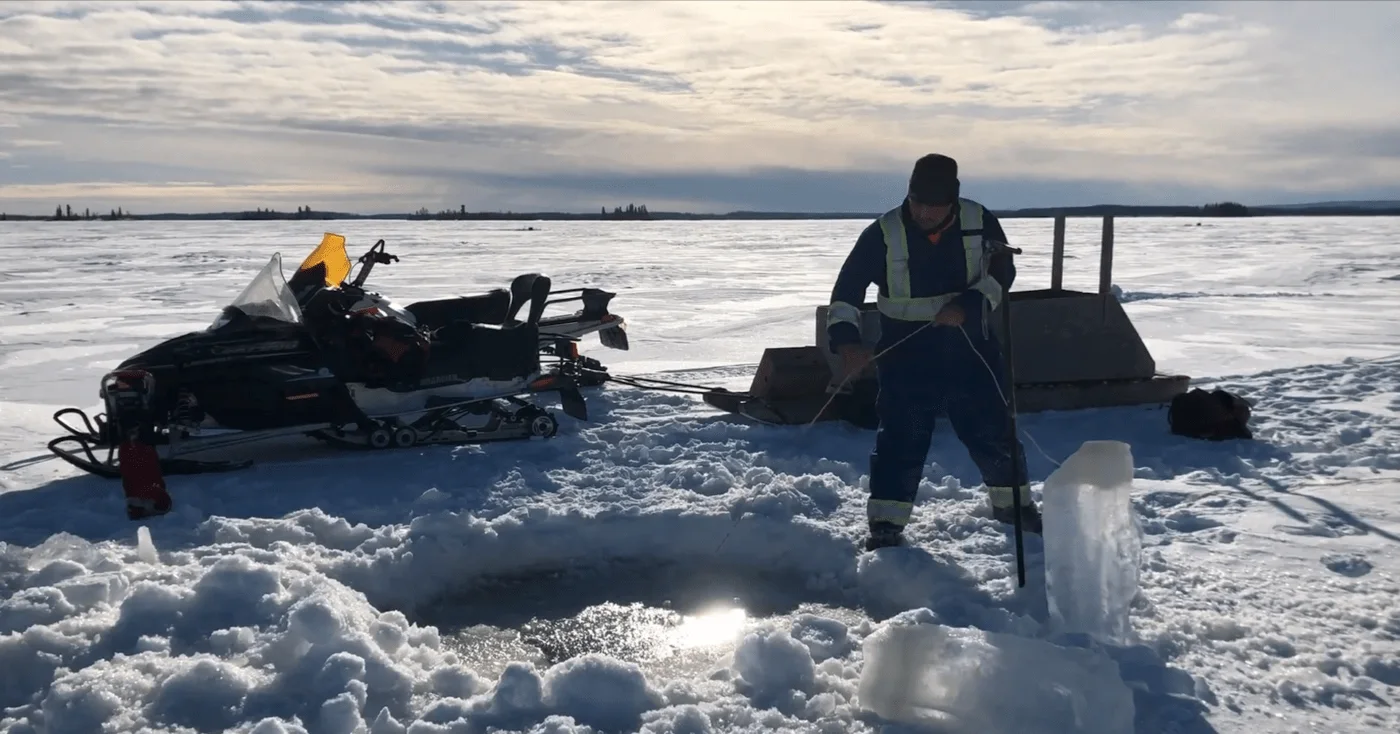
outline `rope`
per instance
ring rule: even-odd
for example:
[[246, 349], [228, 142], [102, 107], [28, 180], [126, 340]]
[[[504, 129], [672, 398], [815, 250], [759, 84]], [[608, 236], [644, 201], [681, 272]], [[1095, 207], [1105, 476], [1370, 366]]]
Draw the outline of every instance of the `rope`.
[[[995, 371], [976, 347], [964, 327], [960, 323], [957, 328], [961, 332], [972, 351], [982, 363], [990, 376], [1005, 407], [1010, 410], [1011, 402], [1002, 387]], [[909, 334], [872, 356], [870, 362], [874, 362], [902, 343], [937, 322], [930, 321], [922, 325]], [[833, 391], [832, 395], [813, 419], [804, 426], [804, 430], [813, 426], [848, 382], [852, 375], [847, 375]], [[1053, 458], [1039, 445], [1037, 440], [1023, 427], [1018, 430], [1026, 438], [1046, 460], [1058, 467], [1062, 464]]]
[[[1001, 386], [995, 371], [976, 347], [963, 326], [959, 324], [958, 328], [974, 353], [984, 365], [991, 376], [1004, 405], [1009, 411], [1011, 402]], [[1050, 456], [1038, 443], [1034, 437], [1026, 430], [1018, 427], [1020, 433], [1025, 436], [1042, 456], [1058, 468], [1062, 464]]]
[[[853, 374], [847, 374], [835, 388], [830, 390], [831, 396], [810, 422], [804, 426], [804, 430], [811, 428], [824, 413], [838, 394], [843, 390]], [[873, 363], [904, 342], [937, 322], [930, 321], [925, 323], [904, 337], [872, 356], [869, 362]]]
[[[1009, 410], [1012, 403], [1002, 388], [996, 372], [980, 352], [963, 326], [959, 324], [957, 328], [961, 332], [972, 351], [982, 363], [991, 377], [1004, 406]], [[855, 373], [846, 375], [838, 385], [830, 391], [832, 395], [809, 423], [802, 427], [803, 432], [812, 427], [824, 413]], [[869, 363], [874, 363], [893, 349], [935, 323], [930, 320], [888, 347], [872, 355]], [[1018, 430], [1045, 459], [1057, 467], [1063, 465], [1046, 452], [1030, 432], [1018, 426]], [[740, 513], [715, 549], [716, 555], [722, 548], [743, 515]]]
[[[619, 375], [610, 375], [605, 378], [609, 381], [631, 386], [644, 390], [660, 392], [670, 392], [684, 394], [696, 394], [703, 395], [714, 391], [714, 388], [695, 385], [687, 385], [676, 383], [669, 383], [665, 381], [648, 380], [647, 378]], [[660, 384], [645, 384], [648, 382], [657, 382]], [[674, 386], [660, 386], [662, 385], [676, 385]]]
[[[830, 396], [814, 416], [801, 430], [804, 432], [812, 427], [820, 418], [850, 380], [856, 373], [847, 373], [839, 384], [829, 390]], [[930, 321], [925, 323], [904, 337], [882, 350], [874, 354], [869, 361], [871, 365], [897, 346], [935, 323]], [[718, 554], [742, 518], [744, 513], [740, 513], [735, 518], [729, 529], [713, 553]]]

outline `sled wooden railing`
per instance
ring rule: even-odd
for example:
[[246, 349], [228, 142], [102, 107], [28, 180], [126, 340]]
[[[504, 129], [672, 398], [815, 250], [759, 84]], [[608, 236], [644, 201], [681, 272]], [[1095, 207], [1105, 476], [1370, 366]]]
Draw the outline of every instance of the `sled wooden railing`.
[[1106, 295], [1110, 293], [1112, 281], [1111, 275], [1113, 255], [1114, 233], [1114, 218], [1106, 215], [1103, 219], [1103, 226], [1101, 240], [1101, 246], [1099, 295]]
[[[1111, 293], [1112, 281], [1112, 269], [1114, 242], [1114, 216], [1102, 216], [1102, 228], [1100, 258], [1099, 285], [1098, 292], [1101, 296]], [[1051, 290], [1058, 292], [1063, 291], [1063, 282], [1065, 247], [1066, 215], [1056, 215], [1054, 220], [1051, 282]]]
[[1058, 214], [1054, 219], [1054, 233], [1052, 263], [1052, 274], [1051, 289], [1055, 291], [1063, 291], [1063, 275], [1065, 248], [1065, 239], [1066, 217]]

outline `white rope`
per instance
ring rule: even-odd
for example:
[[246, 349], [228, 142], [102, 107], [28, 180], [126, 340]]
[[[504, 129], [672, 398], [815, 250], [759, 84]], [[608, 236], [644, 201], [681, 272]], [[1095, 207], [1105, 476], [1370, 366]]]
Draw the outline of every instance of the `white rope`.
[[[837, 395], [843, 390], [847, 383], [856, 373], [846, 375], [836, 387], [830, 390], [831, 396], [814, 417], [803, 429], [810, 428], [825, 412]], [[902, 343], [936, 322], [929, 321], [888, 347], [873, 355], [867, 364], [873, 364], [881, 357]]]
[[[958, 328], [974, 353], [983, 364], [992, 380], [1005, 407], [1010, 410], [1010, 401], [1001, 386], [996, 372], [977, 349], [961, 323]], [[812, 427], [825, 412], [835, 398], [856, 373], [846, 375], [836, 387], [830, 390], [831, 395], [812, 420], [803, 427], [804, 431]], [[903, 342], [936, 323], [930, 320], [888, 347], [873, 355], [867, 364], [872, 364]], [[1020, 428], [1018, 422], [1018, 430], [1046, 460], [1058, 467], [1062, 464], [1050, 456], [1027, 430]], [[742, 512], [735, 520], [715, 551], [716, 554], [723, 546], [742, 516]]]
[[[852, 373], [846, 375], [838, 385], [829, 390], [831, 395], [823, 406], [814, 416], [812, 420], [800, 429], [804, 432], [812, 427], [825, 412], [850, 379], [857, 373]], [[929, 321], [888, 347], [873, 355], [867, 364], [872, 364], [879, 358], [897, 346], [936, 322]], [[735, 518], [729, 529], [713, 552], [717, 554], [723, 547], [743, 516], [742, 512], [735, 516]]]
[[[960, 323], [957, 328], [963, 335], [970, 348], [982, 363], [991, 377], [1004, 406], [1009, 410], [1012, 403], [1002, 388], [995, 371], [976, 347], [964, 327]], [[813, 426], [825, 412], [832, 402], [856, 373], [846, 375], [836, 387], [831, 390], [831, 396], [813, 418], [804, 426], [804, 430]], [[937, 322], [929, 321], [888, 347], [873, 355], [868, 362], [872, 364], [905, 341]], [[1049, 455], [1030, 432], [1018, 426], [1019, 431], [1044, 458], [1057, 467], [1062, 464]]]
[[[1009, 410], [1011, 406], [1011, 402], [1002, 388], [995, 372], [982, 354], [977, 349], [964, 328], [959, 324], [959, 329], [972, 350], [982, 362], [991, 376], [1004, 405]], [[1019, 430], [1041, 454], [1045, 458], [1057, 467], [1061, 467], [1061, 463], [1050, 457], [1029, 432], [1017, 424]]]

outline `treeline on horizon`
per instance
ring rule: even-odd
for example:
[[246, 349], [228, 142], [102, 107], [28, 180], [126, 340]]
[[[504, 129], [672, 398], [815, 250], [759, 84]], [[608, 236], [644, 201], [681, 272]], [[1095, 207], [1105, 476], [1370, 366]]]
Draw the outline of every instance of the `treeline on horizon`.
[[17, 221], [31, 221], [35, 220], [52, 221], [91, 221], [95, 220], [110, 221], [135, 218], [120, 207], [112, 209], [106, 214], [85, 209], [80, 213], [74, 211], [71, 205], [61, 205], [55, 208], [55, 214], [51, 216], [17, 215], [11, 215], [0, 212], [0, 221], [12, 220]]
[[[223, 220], [355, 220], [512, 221], [535, 220], [577, 221], [748, 220], [796, 219], [873, 219], [883, 212], [832, 212], [736, 211], [720, 214], [649, 211], [646, 205], [629, 204], [610, 210], [603, 206], [597, 213], [559, 212], [468, 211], [463, 204], [458, 209], [433, 212], [425, 207], [411, 213], [363, 214], [315, 210], [309, 206], [298, 206], [295, 211], [281, 211], [270, 208], [229, 212], [134, 214], [119, 207], [101, 215], [86, 208], [79, 214], [69, 205], [59, 205], [53, 215], [24, 215], [0, 213], [0, 221]], [[1001, 219], [1071, 217], [1186, 217], [1317, 216], [1400, 216], [1400, 202], [1352, 203], [1248, 207], [1240, 203], [1226, 201], [1202, 205], [1150, 206], [1109, 204], [1073, 207], [1038, 207], [992, 211]]]

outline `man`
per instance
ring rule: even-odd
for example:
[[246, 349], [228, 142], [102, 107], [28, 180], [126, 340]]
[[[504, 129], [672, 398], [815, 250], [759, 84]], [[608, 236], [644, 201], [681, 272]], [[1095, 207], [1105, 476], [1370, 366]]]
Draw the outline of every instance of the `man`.
[[[827, 328], [831, 349], [840, 354], [845, 378], [862, 372], [874, 354], [861, 343], [859, 311], [870, 283], [878, 284], [881, 331], [876, 368], [879, 390], [876, 403], [879, 425], [870, 461], [869, 550], [901, 543], [903, 530], [909, 522], [938, 412], [944, 410], [954, 431], [980, 470], [995, 520], [1014, 523], [1013, 480], [1026, 477], [1023, 446], [1010, 430], [1003, 393], [1010, 398], [999, 341], [989, 330], [989, 315], [1012, 286], [1016, 270], [1010, 254], [994, 252], [984, 241], [1007, 242], [997, 218], [974, 201], [960, 198], [957, 163], [947, 156], [932, 154], [919, 158], [914, 167], [905, 201], [864, 229], [843, 265], [832, 292]], [[1022, 481], [1020, 511], [1025, 531], [1041, 533], [1040, 513], [1031, 500], [1029, 486]]]

